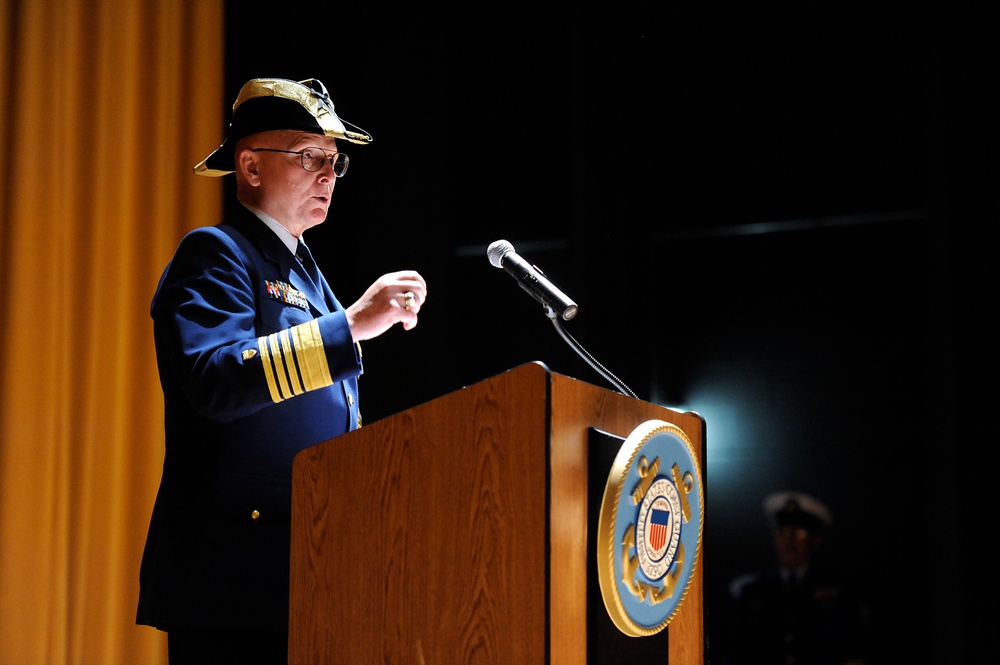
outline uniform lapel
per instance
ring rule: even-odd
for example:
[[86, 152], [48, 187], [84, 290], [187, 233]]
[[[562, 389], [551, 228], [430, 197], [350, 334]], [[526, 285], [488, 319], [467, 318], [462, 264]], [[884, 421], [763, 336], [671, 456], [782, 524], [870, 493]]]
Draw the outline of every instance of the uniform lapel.
[[316, 316], [330, 313], [335, 307], [331, 304], [336, 302], [329, 287], [316, 267], [316, 274], [320, 283], [315, 283], [305, 268], [288, 249], [281, 239], [250, 211], [240, 205], [240, 210], [230, 224], [252, 242], [258, 249], [265, 260], [272, 264], [276, 272], [288, 281], [289, 285], [305, 294], [312, 312]]

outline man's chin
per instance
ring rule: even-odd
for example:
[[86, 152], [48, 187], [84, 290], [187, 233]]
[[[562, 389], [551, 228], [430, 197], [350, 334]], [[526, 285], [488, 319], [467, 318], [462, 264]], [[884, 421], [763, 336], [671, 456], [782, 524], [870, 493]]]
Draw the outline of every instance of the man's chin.
[[328, 215], [328, 208], [323, 208], [321, 209], [317, 209], [312, 211], [309, 216], [310, 223], [314, 226], [323, 223], [326, 219]]

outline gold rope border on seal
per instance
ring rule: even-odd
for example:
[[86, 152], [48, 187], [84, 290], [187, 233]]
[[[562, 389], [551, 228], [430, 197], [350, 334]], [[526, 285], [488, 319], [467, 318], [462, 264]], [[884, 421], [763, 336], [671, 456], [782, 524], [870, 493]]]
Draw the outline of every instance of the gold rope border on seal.
[[[673, 620], [681, 606], [693, 579], [700, 559], [704, 520], [704, 495], [700, 461], [689, 438], [681, 428], [671, 423], [655, 419], [644, 422], [636, 427], [621, 446], [609, 473], [603, 496], [597, 531], [597, 563], [599, 583], [605, 607], [615, 626], [626, 635], [634, 637], [650, 636], [660, 632]], [[675, 434], [683, 441], [694, 462], [699, 504], [697, 545], [689, 576], [678, 600], [670, 614], [658, 626], [646, 628], [635, 623], [625, 609], [619, 594], [615, 571], [615, 557], [619, 551], [615, 536], [618, 507], [628, 472], [636, 456], [649, 439], [663, 432]]]

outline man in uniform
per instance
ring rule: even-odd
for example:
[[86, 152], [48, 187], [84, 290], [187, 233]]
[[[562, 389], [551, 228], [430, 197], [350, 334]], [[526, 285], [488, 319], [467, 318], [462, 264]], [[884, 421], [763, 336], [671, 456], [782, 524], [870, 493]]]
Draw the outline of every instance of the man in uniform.
[[731, 653], [721, 662], [733, 665], [864, 665], [868, 650], [867, 619], [864, 607], [820, 556], [832, 515], [826, 505], [812, 495], [796, 491], [781, 491], [769, 495], [764, 502], [764, 509], [771, 523], [776, 565], [760, 572], [739, 577], [730, 586], [732, 605]]
[[183, 238], [164, 271], [151, 305], [156, 353], [165, 406], [165, 459], [141, 567], [137, 622], [167, 631], [170, 665], [200, 663], [287, 664], [292, 459], [297, 452], [361, 426], [357, 380], [363, 370], [359, 342], [378, 336], [399, 322], [407, 331], [415, 326], [427, 293], [425, 281], [417, 271], [403, 270], [380, 276], [357, 301], [344, 308], [315, 264], [302, 234], [326, 219], [334, 188], [350, 161], [340, 142], [362, 146], [372, 141], [370, 135], [340, 119], [322, 82], [267, 78], [248, 81], [237, 96], [225, 142], [194, 169], [201, 176], [235, 175], [239, 205], [225, 222], [196, 229]]

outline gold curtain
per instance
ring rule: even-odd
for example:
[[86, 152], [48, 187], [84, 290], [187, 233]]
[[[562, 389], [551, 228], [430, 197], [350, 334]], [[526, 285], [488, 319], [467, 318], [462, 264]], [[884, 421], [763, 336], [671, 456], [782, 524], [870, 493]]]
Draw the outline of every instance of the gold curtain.
[[164, 634], [134, 623], [139, 561], [162, 463], [162, 401], [153, 352], [149, 303], [159, 275], [184, 231], [218, 219], [223, 207], [220, 181], [193, 176], [192, 167], [221, 142], [224, 123], [223, 0], [0, 0], [0, 405], [0, 665], [121, 664], [167, 663]]

